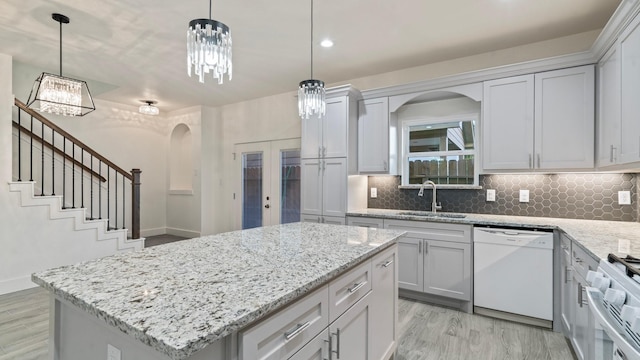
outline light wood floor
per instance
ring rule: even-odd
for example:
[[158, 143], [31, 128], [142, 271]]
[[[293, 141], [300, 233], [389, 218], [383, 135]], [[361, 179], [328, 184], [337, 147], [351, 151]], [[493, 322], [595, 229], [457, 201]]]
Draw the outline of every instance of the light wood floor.
[[[493, 359], [570, 360], [574, 358], [562, 335], [541, 329], [476, 315], [472, 315], [453, 310], [404, 299], [400, 299], [399, 308], [399, 331], [400, 339], [396, 360], [442, 360]], [[48, 293], [40, 288], [36, 288], [0, 296], [0, 360], [45, 360], [47, 356], [49, 306]]]

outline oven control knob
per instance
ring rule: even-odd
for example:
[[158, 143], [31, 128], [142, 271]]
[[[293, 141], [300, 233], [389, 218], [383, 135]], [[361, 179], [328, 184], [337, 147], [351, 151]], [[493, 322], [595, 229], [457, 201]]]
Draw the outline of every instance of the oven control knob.
[[614, 306], [620, 308], [624, 303], [626, 299], [626, 293], [623, 291], [615, 289], [610, 288], [606, 290], [604, 298], [605, 301]]
[[596, 278], [600, 278], [604, 276], [601, 273], [594, 271], [589, 270], [586, 276], [586, 279], [589, 285], [594, 286], [594, 282]]
[[610, 287], [611, 281], [609, 278], [606, 278], [602, 276], [596, 276], [592, 284], [593, 287], [598, 289], [600, 292], [605, 293], [608, 288]]
[[621, 316], [622, 320], [630, 324], [630, 325], [634, 323], [635, 318], [640, 318], [640, 308], [632, 306], [624, 305], [623, 306], [621, 312]]

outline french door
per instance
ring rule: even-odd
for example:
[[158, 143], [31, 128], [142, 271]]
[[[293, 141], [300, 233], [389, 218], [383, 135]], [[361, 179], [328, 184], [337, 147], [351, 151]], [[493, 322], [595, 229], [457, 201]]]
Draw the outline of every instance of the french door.
[[235, 148], [236, 170], [239, 177], [235, 194], [236, 206], [236, 229], [246, 229], [263, 226], [300, 221], [300, 139], [287, 139], [252, 143], [236, 144]]

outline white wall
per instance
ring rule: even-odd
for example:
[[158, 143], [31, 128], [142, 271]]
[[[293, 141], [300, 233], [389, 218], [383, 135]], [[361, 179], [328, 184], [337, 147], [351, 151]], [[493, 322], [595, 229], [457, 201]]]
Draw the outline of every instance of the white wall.
[[223, 149], [223, 122], [219, 108], [202, 107], [201, 131], [202, 129], [201, 154], [201, 235], [207, 235], [219, 233], [229, 229], [224, 222], [225, 214], [229, 212], [224, 206], [225, 201], [230, 195], [224, 192]]

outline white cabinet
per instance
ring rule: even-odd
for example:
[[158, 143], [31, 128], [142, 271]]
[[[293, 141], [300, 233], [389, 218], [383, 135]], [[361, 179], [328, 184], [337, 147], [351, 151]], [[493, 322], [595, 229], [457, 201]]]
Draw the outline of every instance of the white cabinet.
[[[370, 294], [367, 294], [334, 322], [329, 327], [331, 342], [331, 352], [335, 355], [334, 359], [363, 360], [370, 360], [371, 346], [370, 326], [371, 318]], [[389, 326], [389, 324], [380, 324], [380, 326]]]
[[482, 153], [484, 170], [534, 170], [591, 169], [594, 165], [594, 67], [590, 65], [484, 82], [483, 108]]
[[325, 216], [342, 217], [344, 222], [344, 217], [346, 213], [347, 203], [347, 158], [331, 158], [329, 159], [303, 159], [301, 162], [301, 214], [306, 215]]
[[359, 101], [358, 112], [358, 171], [361, 173], [387, 173], [389, 170], [389, 160], [390, 150], [389, 146], [390, 132], [388, 97], [363, 100]]
[[328, 335], [328, 330], [324, 330], [295, 354], [288, 359], [293, 360], [325, 360], [329, 358]]
[[594, 167], [594, 128], [595, 94], [594, 69], [592, 65], [563, 69], [535, 74], [535, 163], [534, 168], [541, 169], [590, 169]]
[[331, 283], [329, 287], [329, 317], [331, 323], [342, 315], [348, 309], [372, 289], [371, 268], [371, 261], [368, 261], [358, 266]]
[[484, 82], [482, 138], [482, 161], [484, 170], [517, 169], [530, 169], [532, 165], [531, 160], [534, 143], [534, 75], [525, 75], [489, 81]]
[[346, 223], [344, 217], [337, 217], [325, 216], [315, 215], [301, 214], [300, 222], [322, 223], [336, 225], [345, 225]]
[[[398, 313], [397, 308], [398, 297], [397, 276], [397, 246], [386, 250], [372, 259], [372, 286], [373, 290], [370, 296], [371, 319], [369, 325], [369, 330], [372, 346], [370, 360], [388, 360], [395, 351], [397, 344], [397, 331], [396, 326]], [[393, 326], [380, 326], [380, 324], [393, 324]]]
[[321, 118], [315, 117], [308, 119], [302, 119], [302, 133], [301, 158], [318, 158], [347, 157], [348, 153], [348, 136], [349, 132], [348, 125], [348, 97], [344, 96], [327, 99], [325, 116]]
[[383, 228], [383, 218], [375, 218], [357, 217], [351, 216], [347, 218], [347, 225], [351, 226], [355, 226], [371, 228]]
[[618, 155], [620, 144], [620, 124], [621, 120], [620, 109], [621, 105], [619, 100], [621, 95], [619, 46], [617, 42], [604, 56], [597, 65], [598, 73], [598, 104], [596, 160], [598, 168], [616, 164], [618, 161]]
[[435, 295], [466, 302], [470, 301], [472, 292], [471, 271], [471, 227], [467, 225], [416, 222], [418, 221], [385, 220], [385, 228], [408, 231], [398, 241], [399, 281], [398, 279], [399, 288], [427, 294]]
[[573, 304], [574, 300], [573, 293], [574, 288], [573, 283], [571, 260], [571, 240], [562, 235], [561, 242], [561, 257], [560, 280], [561, 321], [563, 333], [569, 338], [571, 335], [573, 320]]
[[621, 70], [621, 131], [619, 157], [619, 163], [623, 164], [640, 161], [640, 103], [638, 100], [638, 94], [640, 94], [640, 17], [636, 17], [619, 38], [620, 46]]
[[588, 332], [589, 326], [589, 309], [586, 300], [585, 288], [586, 286], [586, 280], [576, 272], [572, 272], [572, 281], [575, 287], [573, 299], [575, 300], [573, 304], [573, 321], [571, 335], [571, 341], [576, 355], [579, 360], [584, 360], [589, 359], [588, 354], [589, 345], [588, 342], [589, 336]]

